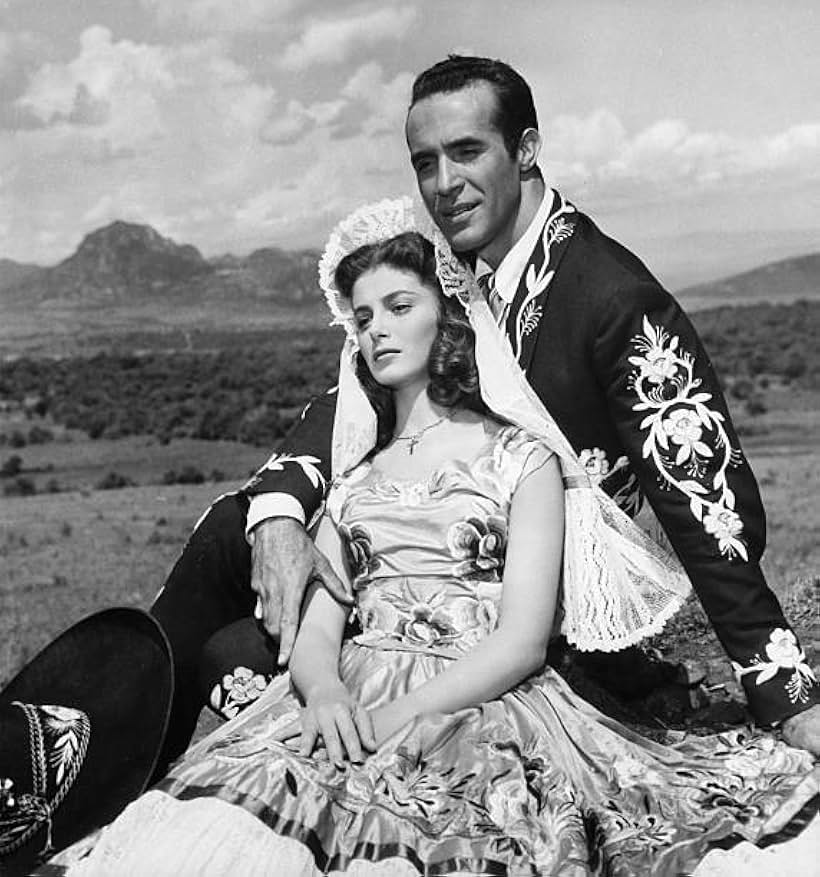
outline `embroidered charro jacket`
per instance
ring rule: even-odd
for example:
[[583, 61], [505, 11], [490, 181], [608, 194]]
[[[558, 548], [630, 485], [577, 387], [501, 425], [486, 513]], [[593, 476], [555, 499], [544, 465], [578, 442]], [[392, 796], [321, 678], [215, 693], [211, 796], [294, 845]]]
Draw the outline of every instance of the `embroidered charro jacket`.
[[[711, 362], [687, 316], [640, 261], [554, 192], [552, 207], [523, 272], [505, 319], [505, 330], [528, 379], [578, 453], [589, 474], [631, 514], [636, 514], [646, 498], [683, 564], [745, 690], [752, 711], [760, 723], [775, 723], [820, 701], [820, 688], [774, 594], [767, 586], [759, 564], [765, 543], [765, 517], [756, 481], [741, 449]], [[281, 447], [245, 488], [251, 496], [266, 492], [289, 494], [299, 501], [308, 519], [320, 507], [330, 467], [330, 446], [335, 398], [332, 392], [313, 401]]]

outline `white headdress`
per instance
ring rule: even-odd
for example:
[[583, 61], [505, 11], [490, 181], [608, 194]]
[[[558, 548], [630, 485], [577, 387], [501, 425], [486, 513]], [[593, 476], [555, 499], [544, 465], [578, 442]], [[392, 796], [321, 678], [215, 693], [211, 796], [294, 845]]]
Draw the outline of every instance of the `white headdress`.
[[335, 477], [355, 465], [375, 446], [377, 417], [355, 374], [355, 359], [358, 347], [350, 305], [335, 286], [335, 270], [343, 257], [364, 245], [377, 243], [408, 231], [418, 231], [434, 243], [438, 278], [446, 296], [456, 296], [464, 307], [476, 336], [475, 353], [482, 398], [493, 413], [541, 439], [559, 458], [565, 485], [565, 536], [563, 562], [561, 632], [579, 649], [609, 651], [625, 648], [661, 630], [667, 620], [678, 610], [692, 587], [679, 561], [638, 527], [601, 488], [592, 484], [572, 447], [526, 379], [469, 268], [453, 253], [444, 237], [422, 210], [414, 210], [412, 199], [404, 198], [362, 206], [340, 223], [332, 233], [319, 264], [320, 284], [334, 318], [331, 324], [345, 326], [347, 336], [341, 356], [338, 395], [333, 435], [332, 470]]

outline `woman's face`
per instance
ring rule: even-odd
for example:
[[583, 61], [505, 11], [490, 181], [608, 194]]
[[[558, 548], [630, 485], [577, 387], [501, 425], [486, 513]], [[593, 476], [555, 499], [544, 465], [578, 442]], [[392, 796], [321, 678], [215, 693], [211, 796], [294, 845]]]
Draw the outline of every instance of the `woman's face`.
[[424, 283], [414, 272], [381, 265], [361, 275], [353, 286], [351, 300], [359, 344], [365, 361], [375, 380], [384, 386], [397, 389], [418, 384], [425, 387], [429, 381], [428, 359], [432, 344], [438, 332], [439, 312], [439, 293]]

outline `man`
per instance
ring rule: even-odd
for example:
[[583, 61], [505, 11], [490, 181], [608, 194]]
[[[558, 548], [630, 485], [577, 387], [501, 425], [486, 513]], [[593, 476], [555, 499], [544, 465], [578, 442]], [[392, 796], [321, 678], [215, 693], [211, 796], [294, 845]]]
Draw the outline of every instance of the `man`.
[[[687, 317], [635, 256], [600, 232], [591, 220], [546, 186], [537, 164], [540, 142], [532, 96], [526, 82], [506, 64], [488, 59], [452, 56], [417, 77], [406, 122], [408, 148], [424, 204], [456, 251], [474, 260], [477, 275], [527, 377], [594, 477], [630, 513], [648, 500], [685, 567], [745, 689], [753, 713], [761, 724], [782, 724], [785, 739], [820, 754], [820, 700], [817, 683], [758, 565], [765, 541], [765, 520], [755, 480], [742, 454], [710, 361]], [[250, 613], [258, 595], [264, 627], [279, 640], [278, 664], [284, 666], [291, 650], [306, 581], [318, 576], [338, 599], [350, 599], [308, 537], [305, 526], [320, 507], [329, 470], [334, 401], [332, 393], [313, 402], [283, 445], [242, 492], [222, 499], [200, 523], [154, 607], [174, 647], [179, 693], [168, 746], [170, 757], [186, 744], [200, 705], [192, 684], [203, 643], [220, 627]], [[225, 689], [224, 700], [248, 698], [246, 685], [236, 694]], [[239, 534], [245, 527], [251, 547]]]

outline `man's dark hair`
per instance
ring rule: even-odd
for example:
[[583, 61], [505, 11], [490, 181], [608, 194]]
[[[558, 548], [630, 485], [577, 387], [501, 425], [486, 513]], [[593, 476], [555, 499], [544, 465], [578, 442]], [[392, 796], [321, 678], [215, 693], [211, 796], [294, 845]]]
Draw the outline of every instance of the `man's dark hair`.
[[480, 82], [486, 82], [491, 86], [496, 96], [496, 116], [494, 122], [501, 134], [509, 154], [515, 156], [523, 131], [528, 128], [538, 129], [537, 116], [530, 87], [521, 75], [503, 61], [486, 58], [451, 54], [446, 60], [441, 61], [419, 74], [413, 85], [411, 107], [420, 101], [435, 94], [455, 92]]

